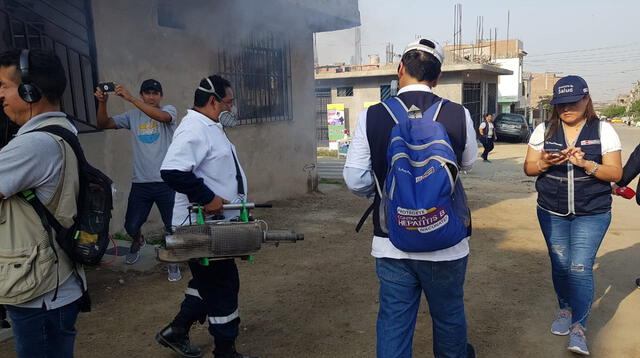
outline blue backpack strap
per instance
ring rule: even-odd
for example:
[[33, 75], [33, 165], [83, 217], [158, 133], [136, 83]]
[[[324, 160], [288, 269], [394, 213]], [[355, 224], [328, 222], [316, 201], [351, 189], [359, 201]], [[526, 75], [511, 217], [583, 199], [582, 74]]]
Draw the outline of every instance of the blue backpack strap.
[[396, 124], [403, 120], [409, 120], [408, 114], [408, 110], [406, 106], [399, 97], [392, 97], [382, 102], [383, 105], [390, 115]]
[[423, 118], [432, 119], [430, 120], [437, 121], [439, 114], [441, 109], [443, 105], [449, 102], [449, 100], [444, 98], [437, 102], [436, 102], [429, 107], [423, 114]]

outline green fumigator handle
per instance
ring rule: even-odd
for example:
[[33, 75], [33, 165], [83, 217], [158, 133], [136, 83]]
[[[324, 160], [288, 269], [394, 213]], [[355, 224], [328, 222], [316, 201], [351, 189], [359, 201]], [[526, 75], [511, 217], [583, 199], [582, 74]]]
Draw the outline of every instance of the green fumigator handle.
[[[203, 210], [202, 206], [198, 205], [197, 207], [196, 220], [197, 224], [200, 225], [204, 225], [205, 223], [204, 217]], [[200, 263], [203, 266], [209, 266], [209, 258], [205, 257], [206, 258], [201, 258]]]
[[203, 225], [205, 224], [203, 211], [203, 207], [199, 205], [198, 204], [197, 209], [196, 220], [198, 225]]
[[245, 201], [243, 200], [241, 201], [242, 205], [242, 208], [241, 208], [239, 220], [242, 222], [248, 222], [249, 220], [248, 213]]
[[[249, 221], [248, 212], [245, 201], [243, 200], [240, 202], [242, 203], [242, 207], [240, 213], [239, 220], [242, 222], [247, 222]], [[254, 258], [253, 255], [249, 255], [247, 259], [248, 261], [252, 263], [254, 262]]]

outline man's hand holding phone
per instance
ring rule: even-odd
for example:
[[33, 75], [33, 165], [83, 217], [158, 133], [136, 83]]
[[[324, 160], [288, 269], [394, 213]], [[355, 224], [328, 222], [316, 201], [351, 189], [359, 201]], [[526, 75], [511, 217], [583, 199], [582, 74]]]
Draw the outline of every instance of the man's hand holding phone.
[[116, 88], [116, 84], [113, 82], [102, 82], [104, 83], [99, 83], [94, 94], [94, 95], [99, 102], [106, 102], [108, 99], [108, 94], [111, 93], [115, 93]]

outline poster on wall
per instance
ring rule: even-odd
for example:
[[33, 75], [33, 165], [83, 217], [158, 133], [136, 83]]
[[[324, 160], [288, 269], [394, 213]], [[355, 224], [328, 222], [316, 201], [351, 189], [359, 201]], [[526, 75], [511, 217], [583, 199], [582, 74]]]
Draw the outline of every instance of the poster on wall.
[[331, 142], [335, 142], [344, 138], [345, 122], [345, 109], [344, 104], [327, 104], [327, 114], [328, 136], [329, 142], [331, 147]]

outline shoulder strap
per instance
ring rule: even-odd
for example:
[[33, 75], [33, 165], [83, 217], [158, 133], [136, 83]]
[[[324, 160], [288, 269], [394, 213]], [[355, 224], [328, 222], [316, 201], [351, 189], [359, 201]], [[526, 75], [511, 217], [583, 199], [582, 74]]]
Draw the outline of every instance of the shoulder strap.
[[390, 115], [393, 121], [397, 124], [402, 120], [407, 120], [409, 119], [408, 115], [408, 111], [406, 106], [399, 97], [392, 97], [382, 102], [382, 106], [383, 105]]
[[[55, 231], [57, 240], [66, 234], [65, 229], [55, 217], [37, 197], [32, 189], [21, 192], [21, 196], [30, 203], [40, 218], [43, 225], [49, 237], [49, 241], [56, 258], [56, 264], [58, 261], [58, 254], [53, 242], [53, 235], [51, 228]], [[87, 162], [80, 144], [79, 140], [75, 134], [69, 130], [59, 125], [50, 125], [41, 127], [28, 132], [46, 132], [57, 136], [63, 139], [72, 149], [76, 157], [78, 163], [79, 185], [81, 189], [86, 182], [86, 177], [81, 169]], [[80, 277], [75, 262], [73, 262], [73, 266], [76, 277], [80, 282], [82, 290], [84, 295], [87, 291], [83, 281]], [[59, 275], [57, 278], [56, 288], [53, 299], [54, 302], [57, 298], [59, 284]], [[83, 191], [80, 189], [77, 203], [82, 202]]]
[[[19, 195], [31, 205], [39, 217], [44, 228], [47, 233], [49, 244], [54, 253], [55, 259], [54, 263], [58, 266], [59, 260], [59, 256], [54, 243], [52, 225], [58, 236], [60, 235], [62, 228], [60, 224], [45, 206], [37, 197], [33, 190], [24, 190]], [[57, 297], [59, 284], [59, 270], [56, 268], [56, 287], [52, 301], [56, 301]]]
[[446, 99], [441, 99], [441, 100], [431, 105], [423, 114], [423, 118], [430, 118], [434, 121], [437, 121], [439, 115], [441, 110], [442, 106], [448, 102], [450, 102]]
[[80, 144], [79, 140], [75, 134], [69, 130], [59, 125], [49, 125], [47, 126], [41, 127], [28, 132], [44, 132], [52, 134], [61, 137], [72, 149], [77, 159], [79, 164], [83, 164], [87, 162]]
[[232, 154], [234, 161], [236, 172], [236, 177], [238, 188], [238, 193], [243, 196], [245, 195], [245, 192], [243, 179], [239, 166], [236, 156], [232, 147]]

